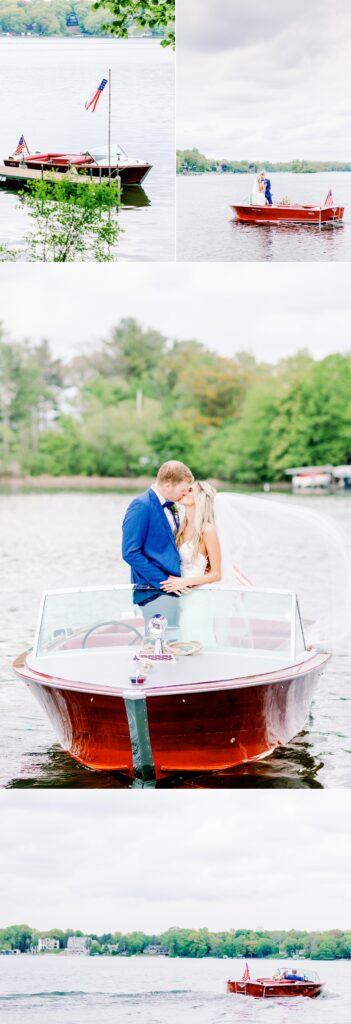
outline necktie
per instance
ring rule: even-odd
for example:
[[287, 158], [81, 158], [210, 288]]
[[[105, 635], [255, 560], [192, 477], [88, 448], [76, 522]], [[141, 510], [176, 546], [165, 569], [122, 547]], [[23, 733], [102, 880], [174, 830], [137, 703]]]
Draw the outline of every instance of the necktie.
[[174, 522], [176, 530], [177, 531], [178, 531], [180, 523], [179, 516], [177, 511], [175, 508], [174, 503], [170, 500], [166, 500], [163, 504], [163, 508], [168, 508], [170, 511], [172, 515]]

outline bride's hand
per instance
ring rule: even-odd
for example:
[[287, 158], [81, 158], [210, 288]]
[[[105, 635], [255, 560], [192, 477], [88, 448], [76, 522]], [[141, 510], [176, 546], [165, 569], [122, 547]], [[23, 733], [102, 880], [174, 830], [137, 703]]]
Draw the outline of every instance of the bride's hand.
[[167, 580], [160, 584], [162, 590], [167, 593], [171, 593], [179, 595], [183, 593], [187, 593], [190, 592], [191, 588], [186, 578], [178, 577], [174, 576], [170, 576]]

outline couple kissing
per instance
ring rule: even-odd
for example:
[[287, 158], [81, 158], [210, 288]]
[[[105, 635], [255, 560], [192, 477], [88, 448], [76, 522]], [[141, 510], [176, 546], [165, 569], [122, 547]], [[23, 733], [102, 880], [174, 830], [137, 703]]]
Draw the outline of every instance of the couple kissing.
[[213, 583], [221, 579], [221, 550], [216, 528], [214, 508], [216, 491], [208, 482], [195, 481], [191, 470], [181, 462], [172, 459], [163, 464], [158, 471], [155, 483], [145, 492], [131, 501], [123, 522], [122, 556], [131, 568], [131, 579], [134, 584], [175, 595], [190, 591], [191, 588]]

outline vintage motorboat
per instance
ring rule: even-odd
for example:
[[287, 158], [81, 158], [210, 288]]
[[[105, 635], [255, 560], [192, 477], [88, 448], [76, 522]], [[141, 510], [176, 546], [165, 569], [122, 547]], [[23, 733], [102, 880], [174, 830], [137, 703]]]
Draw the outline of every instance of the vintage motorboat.
[[33, 170], [39, 173], [50, 170], [63, 173], [72, 172], [101, 180], [109, 177], [114, 178], [119, 177], [123, 186], [141, 185], [153, 166], [147, 162], [129, 158], [123, 148], [113, 143], [110, 150], [110, 160], [107, 147], [102, 147], [79, 154], [65, 153], [37, 153], [31, 154], [22, 152], [21, 154], [10, 156], [4, 160], [4, 167]]
[[350, 636], [351, 553], [349, 540], [335, 524], [309, 508], [286, 501], [240, 494], [216, 494], [216, 521], [224, 554], [223, 567], [230, 578], [218, 584], [196, 587], [178, 597], [129, 584], [48, 591], [43, 595], [33, 649], [20, 654], [13, 667], [46, 712], [62, 747], [89, 769], [118, 771], [135, 785], [161, 780], [175, 773], [225, 771], [270, 754], [276, 748], [287, 743], [303, 728], [319, 676], [326, 667], [331, 651], [344, 650], [344, 639]]
[[[227, 981], [227, 992], [259, 998], [305, 997], [314, 998], [318, 997], [322, 992], [324, 985], [319, 979], [318, 974], [314, 971], [306, 970], [304, 966], [301, 970], [291, 969], [278, 969], [272, 977], [252, 979], [244, 976], [242, 980]], [[295, 981], [293, 975], [297, 976]]]
[[297, 597], [294, 592], [227, 586], [202, 586], [178, 597], [126, 584], [101, 588], [46, 592], [43, 596], [34, 648], [18, 656], [13, 667], [45, 710], [62, 747], [84, 766], [97, 770], [111, 769], [143, 782], [163, 778], [173, 773], [224, 770], [269, 754], [277, 747], [286, 743], [302, 729], [317, 682], [330, 654], [306, 646]]
[[231, 209], [235, 212], [237, 220], [248, 223], [280, 224], [295, 223], [308, 225], [310, 224], [320, 226], [326, 224], [332, 224], [341, 223], [344, 215], [344, 207], [338, 205], [316, 206], [305, 204], [294, 204], [280, 203], [262, 206], [247, 202], [231, 205]]

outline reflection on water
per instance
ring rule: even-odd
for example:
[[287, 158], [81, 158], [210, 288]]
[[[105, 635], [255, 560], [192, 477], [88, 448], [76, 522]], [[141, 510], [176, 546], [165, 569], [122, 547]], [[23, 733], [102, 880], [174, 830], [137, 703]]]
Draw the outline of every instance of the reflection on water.
[[[0, 595], [0, 653], [2, 657], [0, 676], [0, 776], [3, 786], [19, 788], [54, 786], [65, 788], [121, 788], [129, 784], [115, 773], [94, 772], [81, 767], [62, 751], [42, 710], [22, 682], [12, 677], [11, 664], [16, 654], [32, 645], [41, 590], [126, 582], [128, 576], [119, 554], [121, 525], [128, 497], [110, 493], [0, 494], [1, 570], [8, 583], [7, 592]], [[241, 766], [231, 771], [204, 775], [180, 776], [157, 783], [160, 788], [310, 788], [351, 786], [351, 699], [350, 695], [351, 651], [332, 658], [318, 684], [310, 717], [303, 732], [286, 747], [278, 750], [265, 760]], [[337, 495], [295, 499], [330, 516], [350, 533], [351, 496]], [[291, 544], [295, 549], [298, 538], [291, 533]], [[282, 581], [284, 577], [284, 552], [282, 552]]]
[[179, 176], [177, 182], [177, 260], [208, 261], [346, 261], [351, 259], [351, 173], [322, 173], [318, 174], [271, 174], [274, 198], [278, 201], [286, 195], [293, 201], [319, 205], [324, 202], [328, 189], [332, 188], [335, 201], [345, 206], [344, 220], [340, 225], [318, 225], [269, 224], [245, 224], [237, 220], [231, 206], [236, 203], [247, 201], [252, 183], [252, 176], [237, 174]]
[[[126, 209], [136, 209], [150, 206], [151, 201], [149, 197], [142, 186], [123, 186], [121, 193], [121, 206]], [[15, 179], [12, 183], [4, 182], [0, 179], [1, 194], [6, 192], [10, 195], [16, 194], [19, 190], [23, 190], [23, 181], [16, 182]]]

